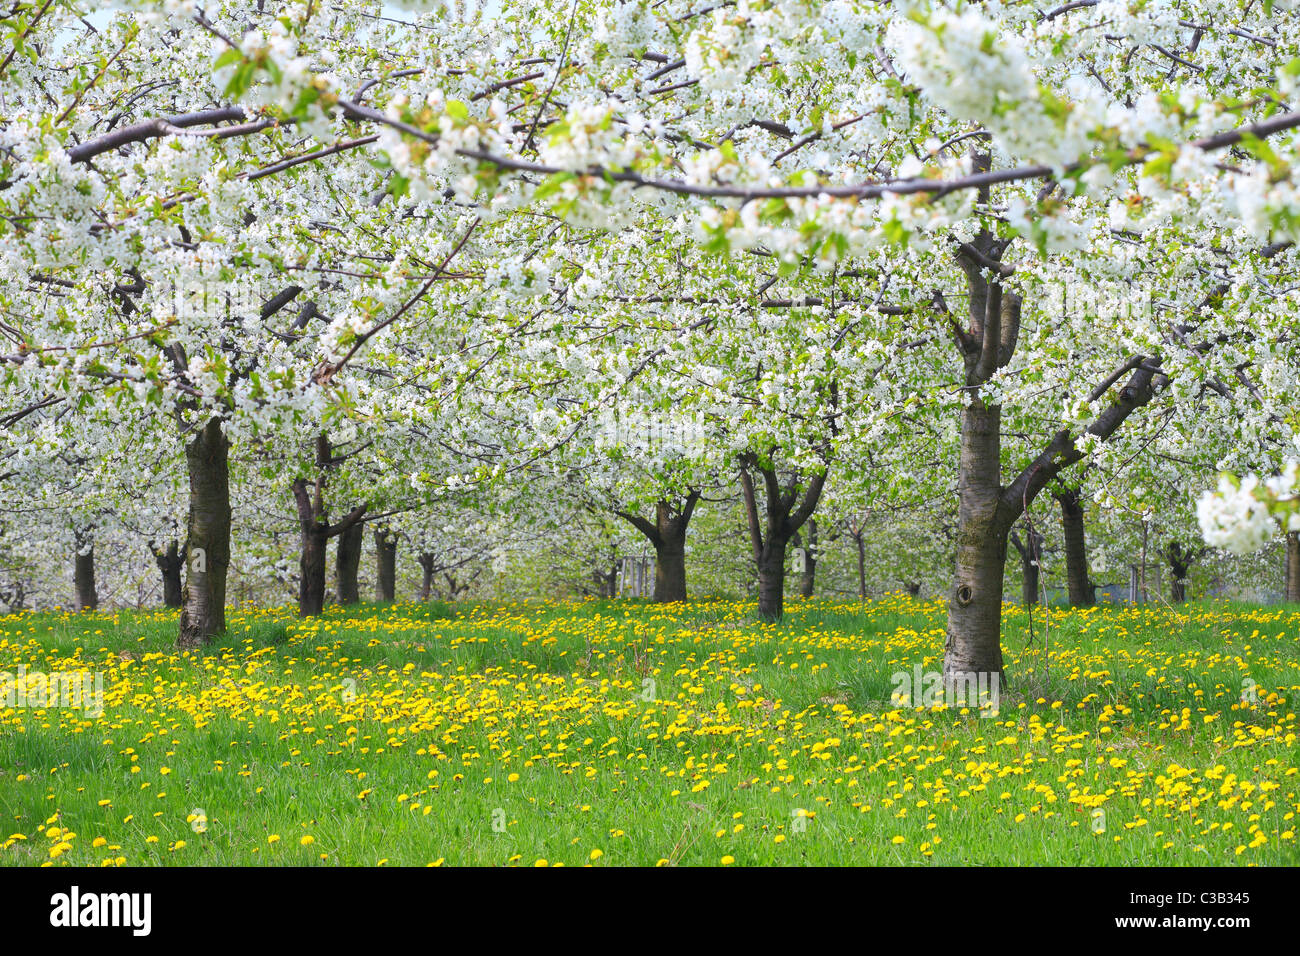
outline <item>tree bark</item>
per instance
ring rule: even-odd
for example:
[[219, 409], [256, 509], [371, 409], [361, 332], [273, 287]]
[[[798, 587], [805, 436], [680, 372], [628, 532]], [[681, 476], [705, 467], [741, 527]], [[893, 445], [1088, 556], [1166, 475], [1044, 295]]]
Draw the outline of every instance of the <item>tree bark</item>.
[[758, 561], [757, 569], [759, 598], [758, 603], [758, 612], [761, 619], [773, 621], [779, 620], [783, 614], [785, 568], [787, 541], [779, 536], [771, 536], [766, 542]]
[[1040, 558], [1043, 541], [1042, 537], [1035, 533], [1028, 534], [1026, 542], [1022, 542], [1016, 533], [1012, 531], [1010, 539], [1020, 555], [1022, 572], [1022, 600], [1026, 608], [1033, 608], [1038, 604], [1040, 573]]
[[[325, 599], [328, 539], [345, 533], [359, 524], [367, 509], [367, 505], [358, 506], [337, 524], [330, 524], [324, 497], [325, 480], [323, 475], [318, 475], [311, 492], [306, 479], [298, 478], [292, 485], [300, 526], [300, 542], [299, 616], [307, 617], [323, 613]], [[318, 455], [318, 460], [328, 461], [328, 456], [322, 459]]]
[[[1083, 459], [1074, 431], [1061, 429], [1005, 489], [1000, 483], [1000, 407], [987, 404], [978, 391], [997, 369], [1006, 365], [1014, 354], [1020, 326], [1021, 301], [1018, 295], [1002, 293], [1001, 282], [1010, 270], [999, 262], [1008, 240], [996, 240], [985, 230], [973, 242], [960, 245], [958, 259], [968, 279], [970, 324], [968, 331], [949, 318], [965, 367], [966, 406], [963, 410], [958, 486], [959, 510], [955, 582], [950, 597], [944, 668], [945, 688], [957, 692], [1003, 680], [1003, 664], [1000, 649], [1000, 619], [1008, 532], [1029, 502], [1065, 469]], [[1150, 402], [1158, 384], [1166, 381], [1158, 356], [1132, 355], [1087, 395], [1090, 401], [1110, 398], [1085, 432], [1105, 442], [1135, 411]], [[1127, 372], [1130, 377], [1116, 393], [1111, 389]], [[980, 158], [987, 169], [987, 156]]]
[[376, 549], [377, 568], [376, 587], [376, 600], [382, 602], [390, 602], [395, 600], [395, 564], [397, 548], [396, 534], [378, 527], [374, 533], [374, 541]]
[[429, 601], [432, 591], [432, 581], [435, 571], [436, 556], [429, 552], [419, 553], [418, 562], [422, 570], [422, 580], [419, 595], [420, 601]]
[[213, 416], [185, 447], [190, 491], [186, 546], [186, 574], [179, 625], [178, 647], [198, 648], [225, 631], [226, 581], [230, 555], [231, 515], [228, 456], [229, 441], [223, 432], [221, 419]]
[[698, 492], [691, 490], [680, 506], [663, 499], [657, 502], [654, 522], [624, 511], [615, 511], [617, 515], [628, 521], [647, 538], [655, 549], [656, 561], [653, 601], [659, 603], [684, 602], [688, 599], [684, 550], [689, 522], [699, 498]]
[[1184, 548], [1177, 542], [1170, 542], [1161, 553], [1169, 565], [1171, 573], [1171, 601], [1176, 604], [1186, 601], [1186, 582], [1192, 565], [1204, 554], [1206, 549]]
[[[798, 476], [794, 476], [788, 485], [783, 488], [774, 467], [761, 466], [754, 455], [747, 455], [741, 461], [740, 478], [753, 555], [758, 575], [758, 614], [761, 620], [778, 621], [783, 614], [786, 547], [789, 541], [813, 514], [824, 487], [826, 471], [811, 477], [802, 492]], [[760, 518], [751, 467], [763, 477], [765, 490], [765, 515]]]
[[156, 564], [161, 574], [163, 585], [163, 605], [169, 608], [178, 608], [182, 606], [182, 595], [183, 591], [182, 572], [185, 562], [185, 552], [174, 538], [168, 544], [166, 549], [162, 550], [150, 543]]
[[1084, 514], [1078, 490], [1070, 489], [1062, 492], [1055, 492], [1054, 497], [1060, 506], [1068, 596], [1071, 607], [1089, 607], [1095, 604], [1095, 585], [1091, 582], [1087, 558]]
[[99, 607], [95, 581], [95, 564], [93, 538], [90, 530], [77, 532], [74, 536], [74, 592], [75, 610], [80, 611], [95, 610]]
[[326, 527], [315, 522], [301, 530], [300, 560], [299, 615], [305, 617], [318, 615], [323, 612], [326, 586], [327, 542]]
[[336, 564], [337, 598], [339, 604], [346, 606], [360, 603], [358, 576], [364, 537], [364, 525], [359, 522], [340, 533], [336, 547]]
[[986, 406], [978, 396], [963, 411], [959, 466], [959, 501], [955, 579], [948, 603], [949, 610], [944, 661], [944, 686], [959, 693], [965, 687], [987, 686], [993, 679], [1002, 682], [1003, 662], [1000, 646], [1000, 626], [1009, 521], [1001, 514], [1000, 453], [1000, 406]]
[[653, 601], [657, 603], [666, 603], [687, 601], [687, 592], [684, 547], [684, 531], [678, 539], [665, 541], [656, 548], [655, 584], [653, 596]]
[[1286, 552], [1287, 558], [1285, 584], [1285, 598], [1288, 602], [1300, 603], [1300, 532], [1289, 532], [1286, 537]]

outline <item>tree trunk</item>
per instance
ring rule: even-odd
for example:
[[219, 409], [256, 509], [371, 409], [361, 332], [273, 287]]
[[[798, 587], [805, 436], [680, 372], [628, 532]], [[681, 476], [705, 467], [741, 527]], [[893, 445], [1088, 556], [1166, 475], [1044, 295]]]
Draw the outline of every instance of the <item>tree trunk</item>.
[[1022, 601], [1027, 608], [1035, 607], [1038, 601], [1039, 577], [1039, 567], [1035, 559], [1028, 557], [1022, 557]]
[[683, 602], [688, 600], [684, 551], [689, 522], [699, 498], [698, 492], [691, 491], [679, 509], [674, 509], [667, 501], [661, 500], [656, 505], [656, 533], [651, 539], [656, 552], [655, 586], [653, 600], [657, 603]]
[[300, 554], [299, 615], [305, 617], [318, 615], [323, 612], [325, 598], [328, 536], [326, 526], [314, 521], [310, 526], [302, 527]]
[[1037, 605], [1039, 596], [1040, 568], [1040, 559], [1043, 543], [1043, 537], [1034, 532], [1028, 532], [1026, 541], [1022, 542], [1014, 530], [1009, 537], [1021, 557], [1022, 585], [1022, 600], [1025, 607], [1031, 609]]
[[155, 562], [162, 576], [163, 588], [163, 605], [169, 608], [178, 608], [182, 606], [182, 594], [183, 590], [182, 571], [185, 561], [185, 557], [177, 541], [173, 539], [169, 542], [165, 552], [154, 548]]
[[230, 555], [231, 515], [228, 456], [229, 442], [222, 430], [221, 419], [212, 417], [185, 448], [190, 489], [186, 547], [186, 578], [182, 596], [178, 641], [180, 647], [194, 648], [212, 641], [213, 637], [225, 631], [226, 581]]
[[[326, 502], [326, 472], [341, 460], [335, 457], [327, 436], [322, 433], [316, 438], [316, 457], [317, 475], [310, 492], [308, 479], [298, 478], [291, 485], [299, 520], [301, 537], [300, 556], [299, 613], [302, 617], [320, 615], [324, 609], [326, 585], [328, 540], [332, 537], [346, 535], [358, 528], [369, 505], [361, 504], [337, 523], [330, 524]], [[341, 582], [344, 575], [344, 558], [340, 556], [339, 567]], [[359, 553], [359, 541], [353, 549]]]
[[1286, 537], [1286, 551], [1287, 557], [1285, 587], [1285, 598], [1288, 602], [1300, 603], [1300, 532], [1289, 532]]
[[860, 601], [866, 601], [865, 562], [865, 533], [860, 530], [853, 536], [856, 544], [858, 580], [858, 593]]
[[1000, 629], [1008, 529], [999, 511], [1002, 491], [1000, 483], [1000, 406], [988, 407], [977, 395], [963, 411], [958, 487], [959, 503], [955, 583], [950, 595], [944, 663], [944, 687], [956, 692], [1003, 681], [1003, 663], [1000, 646]]
[[1076, 489], [1054, 494], [1060, 506], [1064, 546], [1068, 596], [1071, 607], [1087, 607], [1095, 605], [1095, 587], [1090, 579], [1087, 557], [1084, 518], [1084, 512], [1079, 500], [1079, 494]]
[[806, 547], [804, 549], [804, 567], [801, 575], [800, 586], [800, 593], [803, 598], [810, 598], [814, 595], [818, 539], [816, 520], [811, 517], [807, 523], [808, 534]]
[[358, 522], [339, 534], [336, 550], [337, 599], [339, 604], [346, 606], [360, 603], [358, 576], [364, 537], [364, 525]]
[[619, 510], [614, 512], [629, 522], [648, 539], [655, 550], [655, 582], [653, 600], [657, 603], [687, 601], [687, 589], [684, 551], [688, 527], [694, 509], [699, 499], [699, 493], [691, 490], [679, 507], [662, 498], [656, 503], [655, 518], [652, 522], [638, 515]]
[[[776, 621], [783, 615], [786, 545], [811, 517], [820, 499], [826, 479], [826, 471], [813, 475], [801, 493], [799, 475], [793, 475], [788, 485], [783, 486], [774, 467], [760, 465], [755, 455], [748, 455], [741, 459], [740, 480], [753, 557], [757, 569], [758, 583], [758, 614], [761, 620]], [[763, 477], [766, 498], [764, 516], [760, 517], [751, 467]]]
[[758, 562], [758, 584], [759, 588], [758, 611], [760, 618], [772, 621], [779, 620], [783, 613], [786, 548], [787, 542], [783, 537], [769, 534], [765, 540], [762, 554]]
[[1171, 571], [1171, 599], [1173, 603], [1183, 603], [1186, 599], [1186, 584], [1192, 565], [1204, 554], [1206, 549], [1185, 548], [1175, 541], [1170, 543], [1160, 552], [1165, 558]]
[[667, 603], [687, 600], [686, 574], [684, 548], [686, 531], [683, 524], [679, 533], [669, 538], [662, 539], [656, 546], [655, 582], [653, 600], [657, 603]]
[[77, 533], [74, 537], [74, 570], [75, 610], [80, 611], [95, 610], [98, 606], [98, 600], [95, 581], [95, 564], [93, 539], [89, 531]]
[[424, 552], [417, 557], [422, 570], [422, 580], [419, 595], [420, 601], [429, 601], [432, 590], [432, 580], [434, 573], [436, 559], [434, 553]]
[[397, 546], [396, 535], [383, 529], [375, 529], [374, 536], [377, 561], [376, 600], [382, 602], [390, 602], [395, 600], [395, 565]]

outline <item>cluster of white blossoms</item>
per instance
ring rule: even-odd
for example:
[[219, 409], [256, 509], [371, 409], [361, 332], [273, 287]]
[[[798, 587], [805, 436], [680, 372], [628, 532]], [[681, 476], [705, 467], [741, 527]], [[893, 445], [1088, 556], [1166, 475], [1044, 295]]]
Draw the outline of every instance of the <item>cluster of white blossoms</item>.
[[1247, 173], [1231, 180], [1236, 208], [1246, 228], [1254, 235], [1264, 240], [1300, 240], [1300, 189], [1293, 178], [1294, 167], [1288, 168], [1286, 177], [1280, 177], [1275, 171], [1262, 164]]
[[[1105, 0], [1099, 5], [844, 0], [406, 2], [430, 14], [403, 22], [344, 4], [283, 3], [254, 18], [248, 4], [199, 4], [130, 2], [170, 12], [169, 31], [147, 26], [102, 78], [78, 71], [117, 54], [126, 34], [84, 34], [85, 49], [31, 68], [16, 57], [0, 130], [0, 288], [26, 339], [11, 338], [5, 412], [79, 389], [96, 408], [128, 388], [138, 402], [163, 392], [160, 436], [183, 403], [223, 411], [231, 438], [313, 428], [329, 405], [371, 416], [354, 437], [394, 456], [366, 469], [437, 475], [429, 440], [402, 452], [401, 430], [417, 425], [457, 446], [598, 468], [635, 459], [651, 470], [688, 457], [680, 472], [711, 482], [718, 455], [778, 443], [782, 460], [816, 467], [814, 448], [848, 447], [836, 477], [888, 442], [928, 435], [923, 461], [954, 459], [955, 405], [976, 393], [955, 383], [951, 325], [967, 323], [953, 247], [985, 227], [1014, 242], [1003, 259], [1026, 303], [1014, 359], [981, 387], [984, 402], [1005, 405], [1007, 436], [1084, 429], [1110, 408], [1123, 380], [1083, 399], [1127, 354], [1158, 355], [1170, 383], [1132, 423], [1176, 455], [1184, 409], [1194, 438], [1220, 400], [1236, 403], [1223, 440], [1245, 449], [1220, 466], [1242, 470], [1272, 438], [1266, 401], [1283, 410], [1297, 383], [1283, 328], [1297, 253], [1255, 257], [1260, 246], [1300, 233], [1293, 130], [1264, 138], [1281, 160], [1189, 145], [1191, 139], [1261, 121], [1296, 96], [1298, 34], [1289, 18], [1237, 0]], [[1245, 550], [1294, 525], [1294, 474], [1225, 485], [1200, 508], [1210, 541]], [[162, 277], [178, 272], [247, 277], [248, 303], [173, 316], [159, 299]], [[144, 120], [219, 107], [244, 108], [224, 121], [123, 138], [84, 161], [73, 150]], [[1099, 473], [1150, 467], [1151, 452], [1082, 433], [1074, 447]], [[1083, 163], [1055, 183], [1040, 170], [980, 191], [970, 188], [971, 152], [989, 153], [993, 175]], [[657, 411], [620, 430], [601, 417], [633, 379]], [[1044, 301], [1049, 282], [1082, 300], [1052, 311]], [[351, 366], [323, 385], [313, 372], [348, 356]], [[948, 471], [927, 466], [940, 495], [950, 493]], [[1233, 288], [1204, 310], [1198, 305], [1220, 282]], [[696, 420], [726, 433], [697, 442]], [[661, 414], [673, 429], [648, 443]], [[301, 291], [262, 312], [291, 283]]]
[[1239, 480], [1227, 475], [1220, 478], [1217, 490], [1207, 492], [1198, 500], [1197, 515], [1205, 543], [1237, 553], [1247, 553], [1259, 550], [1276, 537], [1279, 532], [1300, 532], [1300, 503], [1297, 499], [1297, 478], [1300, 473], [1300, 463], [1291, 460], [1281, 473], [1261, 481], [1257, 476], [1251, 475]]

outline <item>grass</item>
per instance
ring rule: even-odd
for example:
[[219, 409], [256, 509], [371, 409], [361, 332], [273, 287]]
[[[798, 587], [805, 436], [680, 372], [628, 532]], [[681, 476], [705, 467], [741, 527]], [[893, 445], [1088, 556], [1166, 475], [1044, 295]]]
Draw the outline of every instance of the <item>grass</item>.
[[1298, 800], [1296, 693], [1300, 688], [1300, 608], [1224, 604], [1052, 611], [1045, 650], [1041, 610], [1030, 645], [1025, 611], [1008, 606], [1003, 626], [1008, 679], [997, 718], [958, 708], [894, 706], [895, 673], [940, 669], [944, 619], [940, 604], [893, 596], [870, 603], [797, 602], [778, 625], [757, 622], [753, 605], [717, 601], [667, 607], [637, 602], [492, 605], [369, 605], [302, 622], [286, 609], [233, 610], [226, 639], [200, 653], [177, 653], [168, 612], [0, 617], [0, 671], [101, 673], [104, 711], [6, 706], [0, 681], [0, 863], [11, 865], [389, 864], [898, 864], [1295, 865]]

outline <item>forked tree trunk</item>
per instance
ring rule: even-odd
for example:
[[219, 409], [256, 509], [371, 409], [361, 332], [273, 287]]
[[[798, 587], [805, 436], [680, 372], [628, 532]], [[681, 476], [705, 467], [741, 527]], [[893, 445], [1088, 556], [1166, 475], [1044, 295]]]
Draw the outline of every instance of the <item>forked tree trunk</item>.
[[1000, 456], [1000, 407], [986, 406], [978, 396], [963, 411], [959, 467], [957, 552], [954, 585], [950, 594], [944, 665], [944, 686], [960, 693], [966, 687], [987, 686], [995, 674], [999, 684], [1004, 674], [1000, 643], [1000, 628], [1007, 543], [1008, 523], [1001, 513]]
[[1286, 557], [1285, 598], [1288, 602], [1300, 603], [1300, 532], [1289, 532], [1286, 537]]
[[358, 578], [364, 535], [364, 524], [357, 523], [340, 533], [336, 547], [336, 563], [337, 597], [338, 603], [345, 606], [360, 603]]
[[[1000, 407], [987, 404], [979, 389], [1013, 358], [1021, 326], [1022, 301], [1018, 295], [1003, 291], [1003, 280], [1015, 270], [999, 263], [1010, 241], [982, 230], [971, 243], [960, 244], [957, 258], [967, 278], [970, 325], [964, 330], [952, 319], [952, 329], [965, 364], [965, 406], [962, 413], [958, 486], [959, 506], [955, 579], [950, 595], [943, 682], [951, 698], [965, 696], [979, 686], [1001, 687], [1004, 675], [1000, 643], [1000, 626], [1007, 543], [1011, 526], [1033, 498], [1065, 469], [1083, 459], [1072, 430], [1060, 430], [1005, 490], [1001, 484], [1000, 445]], [[1112, 396], [1085, 432], [1105, 442], [1133, 412], [1151, 400], [1158, 378], [1163, 379], [1159, 357], [1138, 355], [1131, 356], [1088, 394], [1090, 402]], [[982, 171], [990, 169], [988, 154], [975, 154], [973, 167]], [[1111, 388], [1127, 373], [1132, 373], [1116, 394]], [[981, 190], [981, 201], [989, 201], [989, 190]]]
[[[319, 615], [324, 611], [327, 568], [328, 539], [341, 535], [358, 526], [367, 509], [365, 504], [354, 509], [338, 523], [330, 524], [325, 499], [325, 480], [322, 474], [317, 477], [311, 492], [306, 479], [299, 478], [292, 483], [292, 490], [297, 508], [300, 530], [299, 614], [303, 617]], [[322, 437], [319, 443], [318, 464], [326, 468], [330, 459], [327, 444]]]
[[226, 581], [230, 555], [231, 511], [228, 462], [229, 442], [222, 430], [221, 420], [213, 416], [185, 447], [190, 492], [186, 547], [186, 573], [179, 627], [178, 646], [188, 648], [199, 647], [225, 631]]
[[[786, 549], [788, 542], [811, 517], [820, 499], [826, 477], [825, 471], [812, 477], [801, 492], [798, 475], [794, 477], [788, 486], [782, 486], [774, 467], [762, 467], [754, 456], [750, 455], [741, 460], [740, 479], [753, 556], [757, 570], [758, 584], [758, 614], [761, 620], [778, 621], [783, 614]], [[766, 498], [764, 516], [760, 516], [751, 468], [763, 477]]]
[[376, 583], [376, 600], [382, 602], [390, 602], [395, 600], [395, 564], [397, 548], [396, 535], [386, 530], [377, 528], [374, 533], [374, 541], [376, 549], [377, 570]]
[[1186, 583], [1191, 567], [1205, 552], [1206, 548], [1185, 548], [1177, 542], [1171, 542], [1160, 552], [1165, 558], [1171, 571], [1171, 602], [1180, 604], [1186, 600]]
[[161, 574], [163, 587], [163, 603], [166, 608], [181, 608], [183, 587], [182, 572], [185, 561], [185, 556], [178, 542], [172, 539], [165, 550], [160, 550], [151, 545], [157, 566]]
[[93, 538], [91, 531], [82, 531], [74, 535], [74, 592], [75, 610], [80, 611], [95, 610], [98, 606], [98, 599], [95, 581], [95, 564]]
[[1068, 597], [1071, 607], [1089, 607], [1095, 605], [1095, 585], [1091, 582], [1087, 557], [1084, 514], [1077, 489], [1057, 492], [1053, 495], [1060, 506]]
[[432, 581], [436, 566], [436, 556], [430, 552], [423, 552], [418, 555], [418, 562], [422, 570], [422, 578], [419, 595], [420, 601], [429, 601], [432, 591]]
[[653, 600], [657, 603], [667, 603], [687, 600], [685, 557], [685, 545], [688, 527], [699, 496], [697, 492], [691, 490], [679, 508], [663, 499], [657, 502], [655, 518], [653, 522], [631, 513], [615, 510], [617, 515], [627, 520], [649, 540], [655, 550], [655, 582]]

